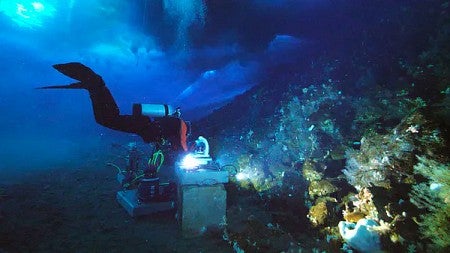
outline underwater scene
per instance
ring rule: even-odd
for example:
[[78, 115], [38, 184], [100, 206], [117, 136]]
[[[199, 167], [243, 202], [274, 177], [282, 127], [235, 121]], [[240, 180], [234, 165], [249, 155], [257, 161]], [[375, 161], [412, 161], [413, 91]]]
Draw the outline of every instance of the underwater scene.
[[450, 0], [50, 0], [0, 0], [0, 253], [29, 252], [272, 252], [276, 253], [325, 252], [450, 252]]

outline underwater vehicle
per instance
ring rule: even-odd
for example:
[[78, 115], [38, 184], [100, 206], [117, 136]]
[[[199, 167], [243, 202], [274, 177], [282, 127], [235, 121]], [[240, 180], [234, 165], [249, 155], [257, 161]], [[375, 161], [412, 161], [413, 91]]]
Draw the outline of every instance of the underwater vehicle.
[[73, 62], [62, 64], [54, 64], [54, 68], [61, 73], [78, 81], [65, 85], [42, 86], [36, 89], [84, 89], [89, 92], [93, 107], [96, 122], [106, 127], [119, 131], [138, 134], [146, 142], [162, 143], [165, 139], [169, 141], [174, 151], [186, 154], [181, 160], [172, 165], [176, 173], [176, 183], [161, 183], [158, 174], [165, 157], [160, 150], [155, 152], [144, 168], [139, 168], [137, 150], [131, 147], [127, 167], [124, 171], [114, 164], [109, 164], [118, 169], [117, 179], [124, 189], [117, 192], [116, 196], [117, 200], [128, 213], [133, 217], [171, 210], [177, 208], [177, 215], [183, 234], [187, 236], [202, 235], [208, 228], [217, 227], [222, 223], [226, 213], [226, 191], [223, 185], [228, 182], [228, 171], [221, 168], [218, 164], [213, 162], [209, 154], [209, 145], [207, 139], [201, 136], [196, 140], [194, 149], [188, 152], [186, 143], [188, 127], [185, 121], [180, 118], [180, 108], [173, 109], [169, 105], [134, 104], [132, 115], [121, 115], [118, 107], [112, 95], [106, 86], [101, 76], [88, 67], [78, 62]]

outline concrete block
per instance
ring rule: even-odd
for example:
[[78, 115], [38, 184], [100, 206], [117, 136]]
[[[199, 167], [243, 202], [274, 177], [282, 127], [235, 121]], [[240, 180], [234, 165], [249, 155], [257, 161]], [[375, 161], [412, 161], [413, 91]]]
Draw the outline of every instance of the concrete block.
[[201, 235], [208, 230], [220, 229], [220, 224], [224, 222], [226, 211], [226, 192], [223, 184], [215, 184], [217, 185], [201, 186], [193, 185], [179, 186], [178, 191], [178, 205], [179, 203], [178, 212], [178, 218], [181, 224], [182, 233], [184, 237], [192, 237]]
[[200, 169], [192, 171], [177, 168], [176, 172], [179, 185], [210, 185], [228, 183], [228, 171], [224, 170], [220, 170]]

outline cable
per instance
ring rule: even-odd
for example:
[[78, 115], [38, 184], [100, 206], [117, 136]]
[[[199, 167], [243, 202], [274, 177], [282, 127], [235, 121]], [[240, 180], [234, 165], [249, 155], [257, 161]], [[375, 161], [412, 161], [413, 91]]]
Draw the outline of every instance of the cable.
[[110, 166], [111, 166], [117, 169], [118, 171], [118, 173], [122, 173], [125, 171], [122, 171], [120, 167], [112, 163], [108, 163], [105, 165]]
[[142, 174], [140, 175], [135, 177], [130, 183], [131, 185], [133, 183], [144, 176], [146, 174]]
[[237, 174], [238, 170], [236, 166], [232, 164], [228, 164], [223, 166], [219, 169], [223, 170], [227, 170], [224, 168], [228, 167], [232, 167], [232, 170], [234, 170], [234, 174]]
[[[148, 161], [148, 165], [151, 166], [155, 166], [158, 173], [164, 161], [164, 155], [161, 150], [157, 150]], [[158, 158], [159, 160], [159, 164], [157, 164], [158, 162]]]

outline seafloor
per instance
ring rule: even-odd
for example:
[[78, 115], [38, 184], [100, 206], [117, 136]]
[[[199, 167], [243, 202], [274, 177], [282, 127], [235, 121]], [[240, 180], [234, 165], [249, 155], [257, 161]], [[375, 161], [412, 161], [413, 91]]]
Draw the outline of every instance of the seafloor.
[[[183, 236], [174, 210], [132, 219], [116, 200], [116, 192], [121, 189], [116, 177], [117, 170], [108, 164], [112, 163], [125, 167], [123, 157], [126, 153], [123, 148], [128, 144], [120, 145], [115, 144], [107, 144], [98, 152], [92, 149], [89, 155], [75, 156], [62, 165], [43, 168], [20, 168], [0, 171], [0, 252], [227, 252], [243, 252], [242, 247], [246, 248], [245, 252], [283, 252], [309, 252], [315, 248], [323, 248], [317, 232], [309, 229], [304, 206], [299, 199], [286, 202], [284, 198], [270, 200], [253, 191], [243, 189], [233, 183], [226, 184], [227, 196], [227, 217], [220, 231], [209, 231], [198, 237], [189, 237]], [[170, 157], [166, 157], [166, 165], [162, 167], [160, 175], [163, 182], [174, 178], [170, 168]], [[148, 152], [149, 146], [137, 145]]]
[[222, 234], [206, 234], [199, 238], [183, 238], [179, 232], [174, 210], [141, 218], [131, 218], [115, 199], [115, 194], [119, 187], [114, 170], [100, 162], [89, 166], [74, 168], [69, 167], [29, 172], [0, 186], [2, 190], [0, 198], [0, 252], [233, 252], [232, 248], [222, 238]]

